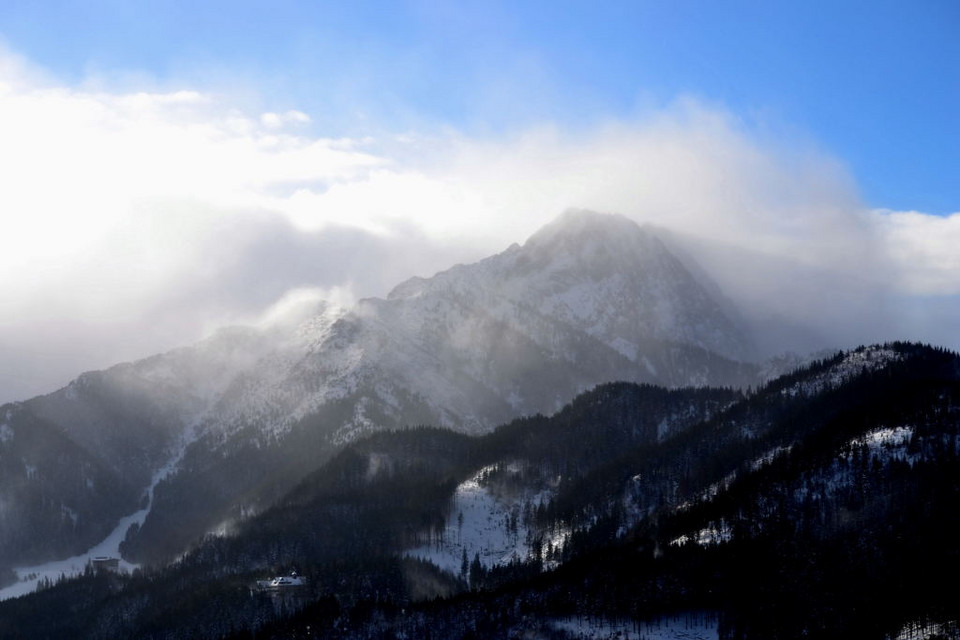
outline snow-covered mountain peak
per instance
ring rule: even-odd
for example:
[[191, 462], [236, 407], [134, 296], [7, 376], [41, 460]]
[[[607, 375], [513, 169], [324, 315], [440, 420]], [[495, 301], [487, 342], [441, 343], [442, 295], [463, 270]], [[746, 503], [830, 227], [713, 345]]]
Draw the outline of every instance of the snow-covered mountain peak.
[[642, 241], [648, 237], [641, 227], [627, 217], [617, 214], [600, 213], [588, 210], [570, 209], [532, 235], [522, 247], [529, 251], [539, 248], [554, 251], [561, 249], [577, 252], [605, 245], [613, 247], [620, 245], [628, 246], [638, 241]]
[[414, 298], [423, 294], [429, 287], [429, 280], [418, 276], [414, 276], [394, 287], [387, 295], [387, 299], [390, 300], [405, 298]]
[[366, 298], [346, 310], [308, 298], [294, 309], [280, 308], [274, 322], [251, 329], [226, 329], [195, 345], [80, 378], [74, 386], [33, 403], [37, 415], [56, 424], [70, 425], [71, 435], [88, 450], [100, 452], [137, 491], [149, 486], [154, 472], [182, 453], [177, 471], [157, 487], [158, 499], [133, 545], [166, 545], [162, 523], [176, 501], [163, 496], [192, 496], [217, 476], [216, 491], [197, 500], [197, 523], [228, 506], [270, 498], [260, 475], [270, 475], [280, 488], [295, 480], [331, 449], [371, 431], [421, 424], [445, 426], [464, 432], [483, 433], [520, 415], [552, 414], [576, 395], [599, 384], [617, 380], [672, 386], [711, 385], [744, 386], [755, 383], [754, 368], [741, 362], [749, 344], [710, 288], [688, 271], [655, 234], [622, 216], [571, 210], [521, 244], [473, 264], [458, 265], [429, 278], [413, 278], [397, 286], [387, 298]]
[[573, 210], [565, 213], [530, 237], [523, 247], [524, 259], [537, 269], [558, 270], [578, 269], [593, 278], [600, 278], [612, 272], [621, 272], [625, 270], [661, 271], [665, 265], [680, 266], [679, 262], [655, 234], [628, 218], [617, 214], [602, 214], [589, 211]]
[[531, 285], [536, 289], [562, 287], [574, 280], [595, 282], [610, 276], [641, 268], [644, 262], [655, 262], [669, 253], [659, 240], [628, 218], [614, 214], [603, 214], [582, 210], [569, 210], [536, 232], [522, 245], [515, 243], [502, 252], [473, 264], [457, 265], [430, 278], [413, 277], [395, 287], [388, 296], [389, 300], [419, 297], [430, 292], [465, 293], [480, 290], [489, 295], [505, 296], [515, 300], [529, 298]]
[[[526, 241], [474, 264], [457, 265], [430, 278], [412, 278], [397, 286], [387, 298], [362, 299], [349, 311], [323, 302], [309, 319], [296, 325], [286, 322], [258, 329], [227, 329], [195, 346], [136, 363], [130, 373], [146, 387], [181, 399], [174, 411], [182, 424], [200, 421], [213, 432], [231, 433], [247, 424], [262, 433], [282, 434], [326, 405], [349, 398], [359, 407], [375, 407], [389, 426], [428, 421], [470, 431], [485, 430], [520, 413], [553, 412], [574, 394], [602, 382], [619, 379], [675, 385], [738, 383], [724, 376], [738, 374], [716, 357], [741, 360], [749, 344], [709, 290], [700, 285], [657, 237], [624, 216], [570, 210]], [[349, 431], [370, 421], [353, 411], [330, 429]]]
[[598, 282], [614, 277], [626, 277], [636, 282], [657, 280], [667, 287], [675, 287], [682, 280], [690, 280], [690, 275], [679, 261], [656, 236], [646, 231], [633, 221], [620, 215], [576, 211], [568, 212], [533, 235], [514, 259], [514, 275], [533, 273], [550, 281], [550, 288], [561, 288], [574, 281]]
[[714, 283], [709, 286], [691, 274], [681, 261], [653, 234], [624, 216], [571, 209], [530, 237], [524, 245], [516, 246], [473, 265], [459, 265], [428, 279], [414, 278], [398, 286], [389, 296], [390, 300], [424, 298], [479, 302], [490, 313], [508, 322], [517, 317], [517, 304], [551, 323], [559, 323], [597, 339], [633, 361], [638, 363], [651, 342], [680, 344], [701, 348], [734, 360], [747, 360], [752, 353], [752, 345], [727, 311]]

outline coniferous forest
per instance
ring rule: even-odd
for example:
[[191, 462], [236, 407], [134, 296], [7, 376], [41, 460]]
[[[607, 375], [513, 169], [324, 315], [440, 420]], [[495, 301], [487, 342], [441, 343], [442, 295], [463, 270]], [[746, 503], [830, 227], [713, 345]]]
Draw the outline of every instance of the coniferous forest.
[[[667, 388], [623, 383], [605, 384], [581, 395], [555, 415], [517, 419], [482, 437], [427, 426], [377, 433], [345, 446], [271, 508], [237, 521], [229, 531], [207, 536], [174, 562], [142, 567], [130, 575], [89, 568], [81, 577], [42, 584], [37, 593], [0, 603], [0, 638], [577, 638], [572, 628], [621, 629], [638, 634], [665, 619], [697, 620], [723, 638], [892, 638], [904, 633], [956, 635], [960, 609], [956, 579], [960, 562], [960, 358], [955, 353], [921, 345], [899, 343], [860, 349], [821, 360], [755, 389]], [[464, 550], [452, 571], [411, 550], [444, 548], [462, 534], [457, 497], [468, 483], [514, 507], [501, 526], [527, 552], [494, 564]], [[290, 589], [265, 589], [257, 582], [296, 571], [306, 584]]]

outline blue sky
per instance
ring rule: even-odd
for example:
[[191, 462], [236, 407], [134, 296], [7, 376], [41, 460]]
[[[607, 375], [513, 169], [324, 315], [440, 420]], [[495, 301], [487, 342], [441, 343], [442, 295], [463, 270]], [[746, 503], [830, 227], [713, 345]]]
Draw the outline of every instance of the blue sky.
[[960, 4], [952, 0], [805, 2], [402, 2], [209, 2], [33, 1], [7, 0], [0, 5], [0, 34], [9, 47], [67, 83], [89, 82], [92, 76], [111, 86], [187, 87], [239, 93], [262, 109], [302, 109], [326, 135], [363, 135], [368, 130], [425, 130], [446, 125], [473, 134], [508, 131], [544, 121], [575, 129], [608, 118], [628, 117], [686, 94], [725, 107], [750, 125], [773, 126], [781, 136], [788, 129], [826, 149], [847, 164], [869, 206], [943, 214], [960, 210]]
[[960, 347], [960, 41], [960, 3], [955, 0], [618, 2], [412, 0], [407, 2], [3, 0], [0, 4], [0, 227], [7, 240], [0, 257], [0, 402], [48, 391], [82, 372], [194, 342], [224, 324], [260, 324], [319, 298], [349, 304], [358, 297], [386, 294], [398, 281], [490, 255], [526, 238], [569, 206], [616, 212], [684, 234], [702, 247], [696, 257], [734, 303], [755, 314], [800, 324], [823, 346], [846, 346], [889, 339], [914, 339]]

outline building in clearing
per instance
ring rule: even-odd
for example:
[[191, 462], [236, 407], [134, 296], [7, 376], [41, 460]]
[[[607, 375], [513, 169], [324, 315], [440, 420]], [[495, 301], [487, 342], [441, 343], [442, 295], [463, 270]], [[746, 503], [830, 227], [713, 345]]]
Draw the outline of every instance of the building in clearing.
[[103, 556], [99, 556], [92, 558], [91, 562], [93, 569], [98, 570], [119, 571], [119, 558]]
[[306, 582], [304, 578], [300, 577], [296, 572], [292, 572], [289, 576], [277, 576], [268, 580], [260, 580], [256, 582], [259, 589], [278, 590], [305, 586]]

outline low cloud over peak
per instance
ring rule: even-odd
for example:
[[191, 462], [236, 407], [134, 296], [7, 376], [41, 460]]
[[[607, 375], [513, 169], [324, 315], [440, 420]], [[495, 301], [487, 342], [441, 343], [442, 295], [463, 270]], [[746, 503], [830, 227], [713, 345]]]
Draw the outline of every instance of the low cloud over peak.
[[918, 338], [960, 347], [952, 333], [960, 307], [960, 213], [945, 217], [868, 208], [859, 198], [855, 181], [841, 162], [807, 142], [742, 121], [722, 108], [687, 98], [637, 116], [570, 132], [548, 124], [483, 139], [444, 129], [367, 139], [335, 138], [316, 131], [310, 114], [292, 109], [248, 113], [227, 97], [193, 90], [125, 93], [60, 86], [8, 52], [0, 55], [0, 167], [6, 184], [0, 195], [6, 243], [0, 254], [0, 294], [5, 298], [0, 323], [0, 400], [18, 399], [53, 389], [81, 371], [194, 341], [223, 323], [258, 321], [296, 292], [334, 291], [344, 299], [383, 294], [410, 275], [427, 276], [454, 263], [474, 260], [523, 240], [570, 206], [617, 213], [674, 231], [731, 298], [758, 318], [804, 324], [815, 342], [842, 344], [860, 338]]

